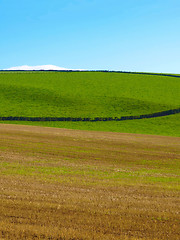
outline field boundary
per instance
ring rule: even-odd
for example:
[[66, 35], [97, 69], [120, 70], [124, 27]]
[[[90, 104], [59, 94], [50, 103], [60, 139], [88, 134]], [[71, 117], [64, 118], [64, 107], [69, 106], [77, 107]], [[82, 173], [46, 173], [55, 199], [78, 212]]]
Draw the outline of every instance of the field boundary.
[[30, 73], [37, 72], [35, 73], [40, 72], [38, 73], [47, 72], [98, 72], [115, 73], [120, 73], [129, 74], [146, 75], [153, 75], [158, 76], [173, 77], [180, 78], [180, 75], [164, 73], [156, 73], [140, 72], [123, 71], [104, 70], [0, 70], [0, 73], [6, 73], [15, 72], [22, 73], [20, 72], [24, 73], [25, 72]]
[[173, 109], [165, 111], [158, 112], [149, 114], [145, 114], [136, 116], [123, 116], [119, 118], [120, 117], [94, 117], [96, 118], [80, 117], [23, 117], [17, 116], [1, 117], [0, 115], [0, 121], [44, 121], [69, 121], [80, 122], [80, 121], [84, 122], [88, 122], [107, 121], [119, 121], [132, 120], [149, 118], [153, 118], [171, 115], [180, 113], [180, 108], [176, 109]]

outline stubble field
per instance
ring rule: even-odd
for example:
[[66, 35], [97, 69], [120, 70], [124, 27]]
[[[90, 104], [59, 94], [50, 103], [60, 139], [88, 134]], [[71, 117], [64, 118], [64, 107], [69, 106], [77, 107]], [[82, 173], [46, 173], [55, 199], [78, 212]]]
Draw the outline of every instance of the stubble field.
[[77, 239], [113, 240], [117, 239], [176, 240], [180, 239], [180, 219], [179, 215], [180, 205], [179, 191], [180, 187], [179, 183], [180, 177], [179, 173], [180, 161], [180, 138], [148, 135], [73, 130], [16, 125], [0, 124], [0, 131], [0, 239]]

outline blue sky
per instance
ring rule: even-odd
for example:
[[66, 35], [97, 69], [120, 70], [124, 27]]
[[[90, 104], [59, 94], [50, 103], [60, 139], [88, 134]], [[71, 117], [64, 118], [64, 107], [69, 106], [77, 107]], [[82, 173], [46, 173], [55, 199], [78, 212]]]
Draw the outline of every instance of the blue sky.
[[180, 0], [50, 0], [0, 0], [0, 69], [24, 65], [42, 65], [51, 64], [66, 68], [79, 69], [101, 69], [131, 71], [164, 72], [180, 73]]

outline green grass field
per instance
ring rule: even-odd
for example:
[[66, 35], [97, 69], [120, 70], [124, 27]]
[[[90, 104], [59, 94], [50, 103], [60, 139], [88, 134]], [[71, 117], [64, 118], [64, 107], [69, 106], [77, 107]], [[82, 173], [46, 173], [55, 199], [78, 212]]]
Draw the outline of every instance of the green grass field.
[[[121, 73], [95, 72], [0, 72], [0, 116], [47, 117], [119, 117], [123, 116], [147, 114], [178, 108], [180, 107], [180, 79], [172, 77], [144, 75]], [[130, 120], [122, 122], [97, 122], [93, 123], [85, 122], [31, 122], [10, 122], [13, 123], [28, 124], [77, 129], [109, 131], [139, 133], [180, 136], [180, 114], [170, 116], [139, 120]]]

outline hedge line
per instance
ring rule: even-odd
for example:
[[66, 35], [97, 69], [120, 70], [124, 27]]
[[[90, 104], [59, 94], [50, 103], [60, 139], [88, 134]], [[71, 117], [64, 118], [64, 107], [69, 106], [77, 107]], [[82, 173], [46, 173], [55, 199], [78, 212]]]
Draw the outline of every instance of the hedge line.
[[130, 74], [147, 75], [154, 75], [158, 76], [173, 77], [180, 78], [180, 75], [170, 74], [156, 73], [140, 72], [121, 71], [105, 70], [0, 70], [0, 73], [13, 72], [41, 72], [39, 73], [44, 72], [99, 72], [120, 73]]
[[11, 116], [7, 117], [0, 117], [0, 121], [77, 121], [75, 122], [82, 121], [87, 122], [106, 121], [122, 121], [127, 120], [140, 119], [149, 118], [160, 117], [175, 114], [180, 113], [180, 108], [176, 109], [173, 109], [165, 111], [153, 113], [151, 114], [147, 114], [136, 116], [123, 116], [119, 118], [117, 117], [114, 118], [110, 117], [103, 117], [89, 118], [85, 118], [77, 117], [79, 118], [67, 117], [15, 117]]

